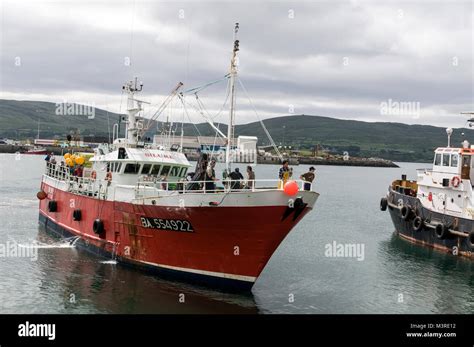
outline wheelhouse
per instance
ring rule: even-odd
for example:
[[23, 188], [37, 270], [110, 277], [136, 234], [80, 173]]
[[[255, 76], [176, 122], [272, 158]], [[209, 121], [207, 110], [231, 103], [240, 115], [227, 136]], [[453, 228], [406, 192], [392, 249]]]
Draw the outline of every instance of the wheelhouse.
[[105, 172], [110, 172], [114, 181], [120, 184], [135, 184], [139, 181], [146, 180], [157, 180], [178, 181], [186, 177], [190, 165], [183, 153], [166, 151], [155, 149], [141, 149], [121, 147], [116, 150], [106, 154], [100, 154], [90, 160], [94, 162], [94, 168], [98, 173], [101, 172], [105, 176]]
[[474, 161], [472, 157], [474, 153], [474, 149], [470, 148], [455, 148], [448, 147], [444, 148], [436, 148], [433, 163], [433, 172], [451, 174], [460, 176], [463, 179], [469, 179], [474, 183], [474, 175], [470, 175], [474, 172]]

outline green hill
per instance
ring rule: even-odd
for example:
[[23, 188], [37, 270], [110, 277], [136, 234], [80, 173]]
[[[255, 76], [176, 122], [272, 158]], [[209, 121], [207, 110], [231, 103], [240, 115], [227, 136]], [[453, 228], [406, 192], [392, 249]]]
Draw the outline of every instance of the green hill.
[[[339, 153], [346, 151], [352, 156], [379, 157], [396, 161], [431, 161], [434, 148], [445, 145], [447, 141], [445, 129], [440, 127], [381, 122], [373, 123], [316, 116], [300, 115], [294, 115], [267, 119], [264, 123], [276, 143], [310, 150], [318, 144]], [[37, 137], [38, 121], [40, 122], [40, 138], [64, 137], [71, 133], [78, 133], [84, 136], [97, 136], [108, 137], [108, 128], [118, 121], [120, 115], [95, 108], [95, 119], [90, 119], [86, 116], [77, 116], [57, 115], [55, 103], [24, 101], [0, 100], [0, 137], [23, 139]], [[259, 122], [254, 122], [236, 126], [236, 135], [258, 136], [260, 145], [268, 145], [269, 142]], [[215, 135], [212, 129], [207, 123], [195, 124], [184, 124], [185, 135]], [[460, 144], [462, 140], [461, 134], [464, 130], [456, 129], [451, 143]], [[220, 128], [225, 134], [227, 126], [220, 123]]]

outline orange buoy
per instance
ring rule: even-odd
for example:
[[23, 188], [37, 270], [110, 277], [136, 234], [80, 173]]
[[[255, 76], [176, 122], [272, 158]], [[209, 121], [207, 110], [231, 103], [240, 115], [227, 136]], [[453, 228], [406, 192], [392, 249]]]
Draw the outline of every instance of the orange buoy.
[[44, 200], [47, 196], [47, 194], [43, 191], [42, 190], [37, 193], [37, 198], [40, 200]]
[[288, 181], [284, 184], [284, 188], [283, 189], [285, 194], [291, 196], [295, 195], [298, 191], [299, 190], [298, 185], [295, 181], [291, 180], [292, 181]]

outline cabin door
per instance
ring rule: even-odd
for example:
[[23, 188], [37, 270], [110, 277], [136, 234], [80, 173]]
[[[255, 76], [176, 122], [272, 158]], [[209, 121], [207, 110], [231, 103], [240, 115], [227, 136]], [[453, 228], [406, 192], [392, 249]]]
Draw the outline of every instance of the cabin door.
[[470, 175], [471, 169], [471, 156], [469, 155], [463, 155], [462, 158], [462, 163], [461, 178], [464, 179], [472, 179]]
[[468, 178], [469, 178], [471, 182], [471, 186], [474, 182], [474, 160], [471, 159], [471, 166], [470, 173]]

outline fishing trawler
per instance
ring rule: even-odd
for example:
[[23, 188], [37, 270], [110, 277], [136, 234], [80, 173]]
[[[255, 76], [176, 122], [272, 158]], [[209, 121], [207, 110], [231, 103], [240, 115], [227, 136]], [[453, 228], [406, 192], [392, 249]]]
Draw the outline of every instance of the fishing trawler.
[[45, 155], [49, 153], [47, 149], [43, 147], [35, 146], [33, 146], [24, 151], [21, 152], [21, 154], [34, 155]]
[[[231, 180], [228, 174], [232, 169], [232, 144], [234, 137], [235, 113], [235, 82], [237, 78], [238, 23], [234, 31], [234, 45], [229, 73], [225, 76], [230, 91], [229, 124], [226, 135], [221, 132], [215, 132], [226, 139], [224, 179], [211, 181], [202, 172], [212, 164], [212, 154], [201, 156], [193, 174], [189, 176], [191, 165], [179, 146], [170, 142], [156, 143], [144, 143], [145, 134], [162, 111], [157, 112], [150, 118], [143, 117], [143, 101], [135, 97], [144, 87], [136, 79], [125, 84], [122, 89], [127, 93], [127, 117], [125, 137], [121, 138], [114, 132], [112, 144], [101, 145], [87, 162], [81, 157], [70, 153], [66, 156], [66, 165], [48, 163], [37, 195], [39, 199], [39, 223], [46, 231], [66, 237], [75, 237], [76, 245], [121, 263], [152, 271], [160, 274], [228, 290], [250, 290], [274, 252], [286, 236], [313, 207], [319, 194], [312, 190], [304, 190], [304, 181], [283, 181], [276, 179], [250, 180], [244, 183]], [[185, 106], [184, 92], [178, 92], [183, 83], [179, 83], [158, 110], [162, 110], [177, 97]], [[79, 176], [72, 173], [75, 166], [82, 168]], [[168, 126], [163, 133], [172, 136]]]
[[[388, 190], [387, 196], [382, 198], [380, 202], [380, 208], [383, 212], [388, 209], [397, 234], [402, 238], [415, 243], [432, 247], [439, 250], [461, 256], [473, 257], [474, 249], [474, 197], [473, 193], [474, 177], [474, 147], [465, 139], [461, 147], [451, 147], [451, 136], [454, 130], [447, 128], [448, 146], [437, 148], [434, 152], [433, 165], [431, 169], [417, 169], [417, 180], [407, 180], [406, 175], [402, 175], [401, 179], [393, 181]], [[467, 122], [474, 123], [474, 117]]]

